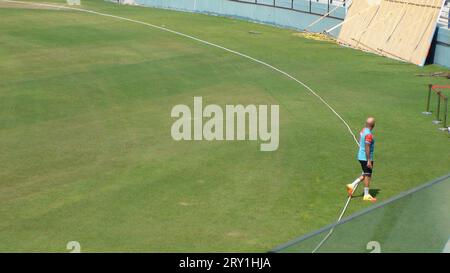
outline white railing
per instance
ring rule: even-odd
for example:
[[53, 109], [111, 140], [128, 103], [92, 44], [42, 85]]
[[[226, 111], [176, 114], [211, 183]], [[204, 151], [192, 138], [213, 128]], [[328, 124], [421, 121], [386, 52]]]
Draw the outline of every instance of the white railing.
[[440, 25], [444, 26], [448, 28], [450, 24], [449, 22], [450, 12], [450, 0], [447, 0], [447, 1], [443, 9], [438, 21], [439, 25]]
[[330, 5], [343, 7], [344, 5], [345, 7], [345, 3], [346, 1], [344, 0], [312, 0], [312, 2], [322, 3], [323, 4], [327, 4], [329, 1]]

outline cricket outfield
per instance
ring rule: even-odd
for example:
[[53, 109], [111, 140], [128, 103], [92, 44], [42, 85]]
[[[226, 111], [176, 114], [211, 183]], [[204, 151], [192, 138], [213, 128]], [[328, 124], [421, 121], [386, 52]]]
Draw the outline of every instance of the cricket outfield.
[[[66, 252], [67, 241], [79, 241], [83, 252], [208, 252], [264, 252], [282, 243], [333, 222], [339, 214], [347, 197], [344, 186], [360, 174], [355, 143], [342, 121], [321, 101], [303, 86], [284, 75], [252, 60], [186, 37], [130, 21], [73, 10], [0, 6], [0, 167], [0, 251]], [[431, 65], [424, 68], [340, 47], [334, 43], [304, 39], [293, 31], [227, 18], [139, 7], [122, 6], [97, 0], [82, 1], [82, 8], [144, 22], [184, 33], [247, 55], [285, 71], [317, 92], [348, 124], [354, 134], [358, 133], [366, 116], [373, 115], [379, 120], [375, 132], [377, 140], [375, 173], [372, 187], [380, 202], [449, 172], [450, 156], [449, 138], [422, 115], [429, 78], [415, 77], [417, 73], [443, 71], [442, 67]], [[181, 104], [192, 106], [195, 96], [202, 96], [204, 105], [279, 105], [279, 145], [277, 151], [261, 152], [259, 141], [176, 141], [171, 137], [172, 107]], [[371, 206], [357, 196], [351, 202], [347, 215]], [[445, 84], [446, 79], [431, 79], [436, 84]]]

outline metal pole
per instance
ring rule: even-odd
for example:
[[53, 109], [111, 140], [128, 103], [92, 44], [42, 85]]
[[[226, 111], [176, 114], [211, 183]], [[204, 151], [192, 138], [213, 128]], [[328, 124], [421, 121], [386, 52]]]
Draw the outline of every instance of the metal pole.
[[447, 121], [448, 109], [448, 99], [447, 96], [444, 100], [444, 122], [443, 120], [444, 129], [448, 129]]
[[440, 92], [438, 92], [438, 98], [437, 107], [437, 111], [436, 120], [439, 121], [440, 121], [440, 105], [441, 99]]
[[330, 1], [332, 0], [328, 0], [327, 3], [327, 13], [329, 13], [330, 9]]
[[291, 3], [291, 9], [294, 9], [294, 0], [292, 0]]
[[426, 110], [425, 112], [421, 112], [425, 115], [431, 115], [430, 108], [430, 104], [432, 88], [433, 85], [430, 84], [428, 85], [429, 89], [428, 87], [428, 92], [426, 106]]
[[313, 12], [312, 11], [312, 0], [309, 0], [309, 13]]
[[447, 124], [448, 107], [448, 98], [444, 96], [443, 98], [444, 102], [444, 113], [443, 111], [444, 116], [443, 123], [443, 127], [441, 128], [439, 128], [439, 130], [444, 131], [449, 131], [449, 128]]
[[441, 123], [440, 118], [440, 107], [441, 97], [441, 93], [439, 90], [437, 93], [438, 97], [437, 104], [436, 119], [432, 122], [435, 124], [437, 124]]
[[426, 112], [429, 112], [430, 104], [431, 94], [432, 90], [432, 86], [430, 83], [428, 93], [427, 103]]

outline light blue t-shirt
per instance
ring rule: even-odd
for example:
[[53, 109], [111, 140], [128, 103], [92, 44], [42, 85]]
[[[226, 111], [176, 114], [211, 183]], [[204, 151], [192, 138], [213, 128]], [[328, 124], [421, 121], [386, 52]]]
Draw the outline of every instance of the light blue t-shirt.
[[367, 161], [366, 154], [366, 144], [370, 144], [370, 160], [373, 161], [374, 159], [374, 150], [375, 140], [373, 136], [372, 131], [368, 128], [364, 128], [360, 133], [360, 139], [359, 143], [360, 145], [358, 153], [358, 160], [365, 161]]

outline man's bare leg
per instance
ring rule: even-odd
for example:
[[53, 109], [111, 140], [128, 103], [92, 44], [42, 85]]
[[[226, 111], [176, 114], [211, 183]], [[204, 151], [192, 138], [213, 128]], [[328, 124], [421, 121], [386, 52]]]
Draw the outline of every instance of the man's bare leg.
[[367, 201], [376, 202], [377, 199], [376, 198], [371, 196], [369, 191], [371, 179], [371, 176], [367, 175], [365, 175], [364, 178], [364, 182], [365, 186], [364, 191], [364, 196], [363, 200]]
[[370, 185], [371, 177], [366, 175], [365, 177], [364, 175], [364, 183], [365, 187], [364, 190], [364, 194], [365, 196], [369, 195], [369, 191]]
[[371, 176], [366, 176], [368, 175], [364, 176], [363, 175], [365, 187], [369, 188], [370, 186]]

